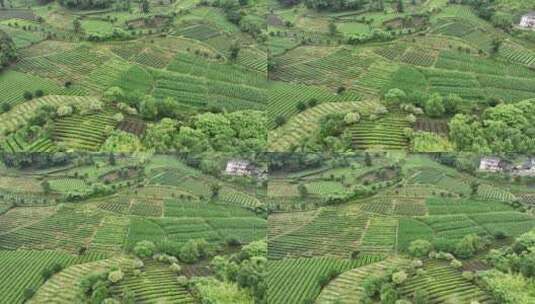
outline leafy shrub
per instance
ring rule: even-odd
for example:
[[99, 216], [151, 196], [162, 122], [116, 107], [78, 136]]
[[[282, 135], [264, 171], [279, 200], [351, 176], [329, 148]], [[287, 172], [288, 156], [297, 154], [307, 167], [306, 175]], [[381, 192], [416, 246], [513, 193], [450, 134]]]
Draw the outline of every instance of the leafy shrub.
[[190, 240], [185, 244], [184, 244], [180, 250], [179, 255], [180, 260], [186, 263], [193, 263], [199, 260], [203, 255], [206, 250], [207, 243], [203, 240]]
[[403, 283], [407, 280], [408, 276], [406, 272], [404, 271], [400, 271], [392, 274], [392, 282], [397, 285], [399, 285]]
[[364, 280], [363, 285], [362, 284], [364, 291], [365, 295], [369, 298], [373, 298], [379, 295], [380, 290], [383, 283], [384, 283], [384, 279], [379, 277], [373, 276], [371, 276]]
[[475, 277], [473, 272], [469, 271], [464, 271], [462, 274], [463, 278], [464, 278], [469, 281], [473, 281]]
[[144, 265], [143, 261], [139, 259], [135, 259], [133, 262], [133, 266], [135, 269], [139, 269], [144, 267]]
[[120, 270], [114, 270], [116, 271], [111, 271], [108, 275], [108, 280], [113, 283], [116, 283], [120, 281], [124, 278], [124, 273]]
[[450, 262], [450, 266], [452, 266], [454, 268], [458, 269], [462, 268], [463, 264], [459, 260], [455, 259]]
[[474, 234], [470, 234], [465, 236], [462, 240], [458, 242], [455, 249], [455, 253], [458, 257], [465, 258], [469, 258], [473, 256], [477, 252], [485, 247], [483, 240], [478, 235]]
[[412, 261], [411, 262], [411, 267], [415, 269], [417, 268], [421, 268], [423, 266], [423, 262], [421, 260], [417, 259], [416, 259]]
[[33, 98], [33, 94], [31, 92], [27, 91], [26, 90], [23, 94], [23, 98], [26, 100], [31, 100]]
[[154, 252], [156, 247], [153, 242], [149, 241], [141, 241], [135, 244], [134, 251], [135, 255], [139, 257], [147, 257], [151, 256]]
[[391, 284], [384, 284], [381, 288], [380, 295], [381, 303], [384, 304], [395, 304], [396, 302], [399, 298], [399, 294], [394, 288]]
[[412, 242], [411, 242], [408, 249], [410, 255], [416, 257], [423, 257], [428, 255], [431, 251], [433, 248], [432, 244], [428, 241], [424, 240], [416, 240]]
[[169, 267], [169, 268], [172, 272], [177, 273], [177, 274], [181, 272], [181, 266], [176, 263], [172, 263]]
[[455, 240], [448, 239], [444, 238], [435, 238], [437, 239], [433, 239], [432, 243], [433, 247], [436, 251], [443, 252], [454, 252], [457, 244]]

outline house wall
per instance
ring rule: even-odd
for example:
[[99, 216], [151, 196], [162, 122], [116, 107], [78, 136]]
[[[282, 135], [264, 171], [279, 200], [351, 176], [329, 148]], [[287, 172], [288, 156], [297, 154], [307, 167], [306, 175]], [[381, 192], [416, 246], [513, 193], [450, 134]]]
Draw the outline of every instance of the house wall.
[[520, 23], [520, 26], [525, 27], [535, 27], [535, 17], [527, 16], [523, 16]]

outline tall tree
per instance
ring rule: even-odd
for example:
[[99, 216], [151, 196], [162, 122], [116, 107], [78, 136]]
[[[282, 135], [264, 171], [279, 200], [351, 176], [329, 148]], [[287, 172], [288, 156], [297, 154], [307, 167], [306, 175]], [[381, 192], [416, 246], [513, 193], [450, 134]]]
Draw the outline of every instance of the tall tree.
[[238, 42], [234, 42], [231, 46], [229, 50], [229, 59], [232, 61], [236, 61], [238, 57], [239, 53], [241, 49], [241, 48]]
[[73, 21], [73, 29], [75, 33], [80, 33], [82, 32], [82, 28], [80, 19], [79, 18], [75, 18]]
[[150, 4], [148, 0], [142, 0], [140, 3], [140, 10], [144, 13], [149, 13], [150, 11]]
[[398, 0], [397, 6], [397, 10], [399, 13], [403, 13], [404, 11], [404, 7], [403, 0]]
[[334, 36], [338, 34], [338, 31], [336, 23], [332, 21], [330, 21], [329, 24], [329, 33]]
[[382, 11], [384, 11], [384, 0], [377, 0], [377, 10]]
[[6, 33], [1, 30], [0, 31], [0, 68], [6, 66], [12, 61], [16, 58], [16, 52], [14, 43], [10, 36]]
[[491, 43], [491, 53], [494, 54], [498, 53], [503, 43], [503, 41], [502, 40], [498, 38], [494, 38]]
[[372, 159], [369, 153], [367, 151], [365, 154], [365, 165], [369, 167], [372, 166]]

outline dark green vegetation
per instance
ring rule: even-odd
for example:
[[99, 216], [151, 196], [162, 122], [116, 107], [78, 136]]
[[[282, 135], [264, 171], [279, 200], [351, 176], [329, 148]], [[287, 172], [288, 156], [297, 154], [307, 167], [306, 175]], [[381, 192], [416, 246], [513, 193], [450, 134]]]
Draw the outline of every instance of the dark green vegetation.
[[270, 134], [269, 147], [271, 151], [305, 151], [406, 150], [420, 152], [469, 151], [484, 153], [508, 152], [530, 153], [535, 150], [533, 139], [535, 81], [535, 33], [519, 26], [521, 17], [533, 8], [529, 1], [382, 0], [350, 1], [282, 0], [276, 2], [267, 18], [270, 50], [269, 65], [269, 79], [286, 82], [285, 86], [278, 86], [270, 96], [268, 106]]
[[0, 67], [3, 67], [2, 68], [6, 66], [12, 61], [16, 58], [15, 46], [13, 41], [10, 36], [3, 31], [0, 31]]
[[130, 152], [153, 150], [191, 152], [207, 151], [236, 152], [264, 150], [267, 142], [267, 119], [264, 112], [269, 86], [266, 75], [266, 52], [262, 2], [228, 1], [223, 3], [207, 1], [129, 1], [117, 0], [83, 1], [2, 1], [0, 9], [0, 115], [0, 151], [17, 152], [98, 151]]
[[[91, 303], [266, 303], [266, 285], [264, 278], [267, 267], [266, 219], [262, 199], [261, 180], [253, 176], [232, 176], [222, 174], [230, 157], [220, 155], [217, 159], [190, 155], [170, 156], [95, 154], [59, 154], [4, 154], [0, 168], [0, 263], [3, 275], [0, 279], [0, 303]], [[253, 161], [260, 169], [262, 163]]]
[[[477, 171], [480, 157], [472, 155], [406, 155], [398, 153], [385, 153], [346, 155], [297, 154], [275, 154], [271, 159], [268, 198], [270, 213], [268, 220], [269, 303], [428, 303], [532, 303], [535, 299], [534, 253], [533, 248], [535, 225], [534, 206], [527, 198], [533, 194], [533, 177]], [[512, 163], [522, 163], [523, 159], [513, 154], [509, 159]]]

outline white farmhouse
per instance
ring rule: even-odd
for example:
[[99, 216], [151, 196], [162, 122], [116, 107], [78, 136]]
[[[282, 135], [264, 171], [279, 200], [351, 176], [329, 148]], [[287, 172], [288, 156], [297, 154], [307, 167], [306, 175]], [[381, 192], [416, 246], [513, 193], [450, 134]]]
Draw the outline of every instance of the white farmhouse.
[[479, 169], [480, 171], [495, 172], [501, 171], [502, 167], [500, 158], [494, 157], [483, 157], [482, 159], [481, 157]]
[[251, 175], [254, 171], [255, 167], [251, 165], [249, 161], [241, 160], [231, 160], [227, 162], [225, 173], [229, 175], [242, 176], [247, 176]]
[[535, 12], [532, 12], [522, 16], [519, 26], [520, 24], [520, 27], [529, 28], [535, 28]]

